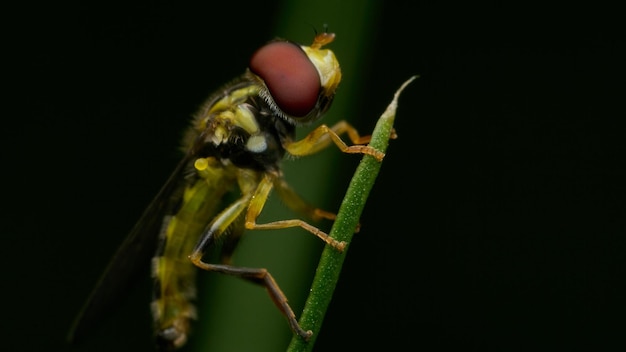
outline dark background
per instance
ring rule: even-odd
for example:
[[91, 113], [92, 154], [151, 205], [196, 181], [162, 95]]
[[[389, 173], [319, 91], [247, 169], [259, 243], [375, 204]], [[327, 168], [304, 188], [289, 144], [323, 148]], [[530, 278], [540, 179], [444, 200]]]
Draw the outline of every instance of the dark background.
[[[341, 115], [367, 134], [402, 81], [415, 74], [421, 75], [402, 95], [396, 123], [399, 138], [392, 143], [362, 217], [362, 231], [353, 239], [336, 292], [315, 347], [320, 351], [360, 350], [377, 345], [393, 351], [409, 346], [412, 350], [581, 351], [625, 351], [626, 195], [623, 30], [613, 16], [617, 9], [497, 4], [457, 6], [416, 2], [411, 5], [389, 2], [375, 6], [368, 2], [371, 9], [361, 35], [353, 34], [365, 49], [356, 59], [357, 72], [342, 61], [347, 75], [337, 97], [356, 93]], [[176, 163], [178, 139], [189, 118], [208, 93], [242, 72], [252, 51], [273, 36], [287, 36], [275, 27], [287, 19], [300, 24], [293, 40], [307, 42], [326, 20], [338, 36], [334, 47], [341, 62], [341, 30], [350, 32], [354, 3], [346, 2], [337, 8], [342, 23], [332, 22], [334, 8], [321, 8], [321, 15], [287, 15], [286, 5], [255, 2], [212, 4], [137, 1], [120, 5], [104, 2], [77, 4], [46, 3], [5, 13], [12, 20], [4, 36], [6, 106], [1, 150], [5, 185], [2, 218], [4, 310], [1, 336], [6, 350], [150, 350], [149, 281], [143, 282], [85, 345], [69, 347], [62, 342], [68, 326], [112, 253]], [[250, 301], [265, 305], [279, 329], [279, 346], [286, 346], [290, 337], [288, 327], [260, 289], [254, 287], [233, 305], [246, 307], [240, 315], [227, 308], [230, 318], [204, 317], [211, 324], [233, 332], [225, 346], [247, 339], [251, 331], [242, 324], [258, 315], [245, 309]], [[358, 159], [340, 156], [324, 168], [317, 167], [323, 189], [336, 182], [327, 204], [335, 210]], [[294, 274], [302, 288], [287, 291], [298, 315], [314, 269], [310, 267]], [[312, 256], [304, 262], [315, 266], [321, 246], [313, 238]], [[209, 287], [208, 306], [222, 307], [221, 299]], [[300, 253], [288, 246], [277, 251], [298, 257]], [[255, 264], [281, 272], [262, 260]], [[257, 345], [261, 351], [267, 336], [261, 336]], [[296, 160], [294, 170], [308, 161]]]

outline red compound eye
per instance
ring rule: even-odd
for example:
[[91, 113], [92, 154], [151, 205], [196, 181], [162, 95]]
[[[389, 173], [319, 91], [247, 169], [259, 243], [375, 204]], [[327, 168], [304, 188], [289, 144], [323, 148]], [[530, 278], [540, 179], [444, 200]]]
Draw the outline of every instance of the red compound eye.
[[320, 78], [317, 70], [304, 51], [295, 44], [287, 42], [274, 42], [264, 46], [255, 52], [250, 60], [250, 70], [264, 80], [275, 102], [282, 111], [289, 115], [298, 117], [305, 116], [314, 108], [318, 99], [320, 90]]

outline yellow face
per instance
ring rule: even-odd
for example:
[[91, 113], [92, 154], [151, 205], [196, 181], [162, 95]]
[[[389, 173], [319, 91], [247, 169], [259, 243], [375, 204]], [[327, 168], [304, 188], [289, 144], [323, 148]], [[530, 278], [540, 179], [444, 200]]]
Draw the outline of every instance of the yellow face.
[[301, 46], [319, 73], [320, 79], [320, 84], [324, 95], [329, 96], [333, 96], [341, 80], [341, 69], [333, 51], [329, 49], [321, 49], [322, 46], [331, 42], [334, 38], [334, 34], [324, 33], [317, 36], [311, 46]]

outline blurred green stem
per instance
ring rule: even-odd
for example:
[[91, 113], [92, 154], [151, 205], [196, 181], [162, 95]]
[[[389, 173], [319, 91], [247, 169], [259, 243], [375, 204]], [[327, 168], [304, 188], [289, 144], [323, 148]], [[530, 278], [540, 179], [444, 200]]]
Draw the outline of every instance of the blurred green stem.
[[[318, 334], [338, 280], [344, 259], [366, 201], [382, 164], [374, 158], [366, 155], [359, 165], [351, 181], [338, 213], [337, 218], [329, 235], [339, 241], [344, 241], [349, 244], [342, 253], [327, 245], [322, 253], [309, 296], [306, 302], [299, 324], [306, 330], [313, 330], [313, 335], [308, 342], [295, 334], [288, 348], [289, 352], [311, 351]], [[370, 146], [380, 151], [385, 152], [393, 132], [393, 127], [399, 95], [406, 86], [418, 76], [413, 76], [405, 82], [396, 92], [392, 101], [379, 119], [372, 135]]]

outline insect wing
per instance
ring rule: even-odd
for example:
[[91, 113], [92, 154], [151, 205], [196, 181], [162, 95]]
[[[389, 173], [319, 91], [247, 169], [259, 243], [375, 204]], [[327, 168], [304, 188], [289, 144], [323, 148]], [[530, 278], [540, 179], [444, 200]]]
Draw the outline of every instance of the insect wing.
[[112, 311], [127, 294], [128, 288], [145, 277], [148, 270], [150, 261], [155, 252], [158, 238], [164, 216], [173, 210], [174, 206], [179, 203], [184, 177], [184, 171], [189, 159], [188, 155], [178, 165], [175, 170], [142, 215], [122, 244], [117, 250], [73, 324], [67, 337], [70, 342], [79, 340], [101, 320], [108, 312]]

